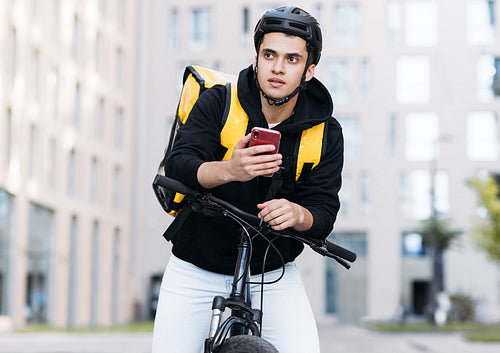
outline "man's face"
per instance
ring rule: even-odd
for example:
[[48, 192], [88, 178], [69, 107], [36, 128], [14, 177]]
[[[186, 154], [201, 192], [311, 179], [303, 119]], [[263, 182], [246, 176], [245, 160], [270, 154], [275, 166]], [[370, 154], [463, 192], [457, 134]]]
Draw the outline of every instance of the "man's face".
[[[300, 37], [287, 35], [280, 32], [274, 32], [265, 34], [259, 49], [258, 60], [257, 76], [261, 89], [271, 98], [279, 100], [291, 94], [300, 84], [307, 60], [308, 54], [306, 46], [306, 41]], [[314, 76], [314, 65], [310, 65], [306, 73], [306, 81], [308, 81]]]

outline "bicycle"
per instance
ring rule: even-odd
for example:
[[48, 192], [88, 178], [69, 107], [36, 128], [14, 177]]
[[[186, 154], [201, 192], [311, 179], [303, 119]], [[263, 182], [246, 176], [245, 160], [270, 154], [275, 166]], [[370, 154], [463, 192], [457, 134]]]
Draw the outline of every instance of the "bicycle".
[[[275, 347], [261, 337], [262, 309], [252, 308], [250, 300], [250, 288], [248, 280], [252, 253], [252, 239], [257, 236], [264, 237], [269, 244], [269, 248], [273, 248], [273, 241], [279, 237], [290, 237], [307, 245], [317, 253], [332, 258], [346, 268], [350, 268], [349, 262], [355, 262], [356, 254], [329, 241], [322, 239], [311, 238], [294, 232], [288, 229], [283, 231], [276, 231], [256, 216], [246, 212], [225, 201], [214, 196], [207, 192], [202, 192], [192, 189], [178, 181], [159, 174], [154, 179], [153, 188], [157, 196], [161, 199], [160, 187], [183, 194], [186, 202], [183, 207], [190, 207], [193, 211], [202, 213], [208, 216], [225, 216], [238, 223], [241, 228], [241, 232], [231, 294], [226, 298], [219, 296], [214, 297], [209, 332], [204, 344], [204, 353], [278, 353]], [[222, 316], [227, 308], [231, 309], [231, 314], [223, 321]], [[258, 283], [263, 286], [265, 282]]]

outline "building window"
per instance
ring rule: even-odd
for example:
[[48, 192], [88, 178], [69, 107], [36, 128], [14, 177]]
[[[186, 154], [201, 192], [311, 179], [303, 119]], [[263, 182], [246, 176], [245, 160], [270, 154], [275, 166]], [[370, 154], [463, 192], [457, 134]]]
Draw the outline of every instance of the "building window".
[[191, 13], [191, 26], [192, 24], [191, 33], [191, 46], [195, 49], [204, 49], [209, 47], [211, 43], [211, 14], [209, 8], [194, 8]]
[[122, 170], [118, 167], [117, 166], [114, 170], [113, 183], [113, 206], [115, 210], [119, 210], [122, 208], [123, 198], [122, 194], [124, 189], [123, 188], [123, 175]]
[[438, 3], [434, 0], [407, 0], [405, 6], [405, 40], [407, 45], [412, 46], [432, 46], [438, 44], [439, 22], [439, 12]]
[[75, 196], [76, 192], [76, 175], [77, 177], [76, 168], [76, 153], [73, 149], [70, 153], [68, 160], [68, 174], [67, 191], [69, 196]]
[[340, 213], [344, 215], [348, 215], [351, 211], [351, 207], [353, 199], [353, 195], [352, 178], [351, 174], [348, 172], [344, 172], [342, 175], [342, 186], [339, 192], [339, 197], [341, 201]]
[[401, 23], [401, 3], [398, 1], [389, 1], [387, 4], [387, 27], [389, 39], [391, 43], [400, 43]]
[[361, 212], [363, 215], [367, 215], [371, 213], [371, 177], [369, 173], [367, 172], [362, 172], [360, 176], [360, 198]]
[[358, 5], [354, 3], [344, 3], [335, 5], [334, 22], [334, 40], [335, 44], [352, 46], [358, 44], [359, 28], [359, 22]]
[[402, 251], [404, 256], [411, 257], [416, 257], [423, 256], [427, 254], [427, 249], [423, 245], [423, 239], [421, 235], [417, 233], [404, 233], [402, 239]]
[[124, 83], [125, 75], [124, 77], [125, 65], [125, 59], [123, 51], [121, 48], [118, 48], [116, 52], [116, 84], [118, 88], [123, 88], [125, 81]]
[[48, 173], [48, 178], [47, 182], [48, 186], [52, 189], [55, 189], [57, 184], [57, 177], [58, 173], [57, 166], [58, 166], [57, 161], [57, 156], [58, 152], [57, 143], [55, 138], [51, 138], [49, 141], [49, 149], [48, 168], [47, 175]]
[[17, 78], [18, 58], [17, 59], [18, 53], [18, 43], [17, 32], [15, 28], [12, 28], [11, 35], [11, 65], [12, 83], [15, 84], [16, 78]]
[[58, 116], [58, 106], [59, 84], [59, 74], [57, 68], [53, 68], [47, 75], [47, 98], [49, 109], [50, 114], [52, 119], [56, 120]]
[[403, 217], [411, 219], [425, 219], [430, 217], [431, 213], [431, 174], [434, 174], [434, 180], [435, 202], [434, 207], [438, 214], [446, 214], [449, 209], [449, 181], [448, 174], [443, 171], [437, 171], [433, 173], [429, 170], [413, 170], [401, 174], [400, 181], [400, 209]]
[[106, 112], [106, 106], [104, 98], [101, 97], [98, 102], [98, 106], [97, 119], [95, 126], [95, 133], [97, 140], [102, 141], [104, 141], [105, 137], [105, 124], [106, 116], [105, 118]]
[[111, 305], [112, 311], [112, 321], [114, 325], [119, 324], [120, 302], [121, 297], [120, 292], [120, 278], [121, 268], [120, 264], [121, 242], [121, 233], [119, 228], [116, 228], [114, 232], [113, 247], [113, 259], [112, 282], [112, 301]]
[[315, 14], [314, 16], [318, 21], [321, 25], [323, 22], [323, 8], [321, 4], [316, 4], [315, 9]]
[[367, 58], [363, 58], [361, 61], [359, 72], [359, 89], [361, 93], [361, 97], [364, 99], [368, 99], [370, 94], [371, 74], [371, 67], [370, 62]]
[[96, 73], [100, 73], [102, 69], [101, 66], [102, 59], [101, 58], [101, 53], [102, 41], [100, 33], [97, 33], [95, 40], [94, 50], [95, 50], [94, 54], [95, 68]]
[[53, 0], [52, 3], [52, 14], [51, 33], [52, 37], [55, 43], [59, 43], [60, 29], [60, 6], [59, 1], [61, 0]]
[[29, 159], [28, 174], [31, 178], [39, 176], [39, 164], [41, 152], [40, 150], [38, 128], [34, 125], [30, 125], [30, 138], [29, 142], [30, 146], [30, 152]]
[[173, 9], [171, 10], [170, 19], [171, 17], [170, 26], [170, 38], [171, 48], [179, 48], [179, 16], [178, 11], [177, 9]]
[[244, 7], [246, 8], [243, 8], [243, 26], [242, 31], [243, 29], [243, 35], [244, 43], [248, 41], [247, 40], [249, 37], [251, 29], [250, 26], [249, 11], [248, 7]]
[[120, 150], [121, 149], [123, 149], [124, 145], [124, 134], [125, 130], [124, 123], [124, 115], [123, 110], [122, 108], [118, 108], [116, 112], [115, 122], [115, 126], [114, 131], [115, 131], [114, 142], [116, 148]]
[[13, 225], [14, 215], [14, 200], [13, 196], [3, 189], [0, 188], [0, 315], [7, 315], [12, 314], [8, 311], [11, 306], [9, 304], [10, 299], [9, 297], [10, 289], [13, 288], [11, 271], [12, 267], [10, 263], [11, 259], [11, 242], [14, 238], [14, 229]]
[[99, 0], [99, 10], [102, 17], [106, 17], [107, 15], [108, 5], [108, 1], [106, 0]]
[[69, 271], [68, 305], [68, 327], [75, 327], [76, 323], [78, 296], [78, 248], [79, 244], [78, 239], [79, 230], [78, 220], [77, 216], [72, 216], [71, 220], [70, 233]]
[[404, 104], [427, 103], [430, 98], [430, 62], [428, 57], [424, 56], [401, 56], [397, 58], [396, 67], [396, 98], [398, 102]]
[[80, 84], [77, 83], [75, 87], [74, 102], [73, 123], [73, 127], [74, 125], [75, 129], [79, 129], [80, 128], [80, 124], [81, 104], [81, 91]]
[[79, 53], [79, 39], [80, 35], [79, 30], [80, 32], [79, 25], [80, 27], [78, 15], [74, 17], [73, 30], [72, 51], [72, 56], [75, 61], [78, 61]]
[[31, 84], [29, 85], [32, 98], [37, 102], [40, 98], [40, 57], [39, 50], [36, 49], [33, 51], [31, 69]]
[[37, 24], [39, 21], [39, 0], [31, 0], [28, 6], [28, 8], [31, 8], [31, 19], [32, 23]]
[[99, 274], [101, 269], [100, 268], [100, 225], [98, 221], [94, 221], [92, 233], [92, 251], [91, 274], [91, 289], [90, 322], [91, 326], [97, 326], [98, 322], [99, 304], [99, 299], [100, 295], [99, 290], [99, 284], [100, 278]]
[[345, 144], [344, 152], [345, 158], [350, 160], [355, 159], [359, 157], [360, 145], [360, 133], [359, 122], [358, 118], [350, 116], [340, 116], [337, 118], [343, 129], [344, 139], [344, 146]]
[[30, 203], [29, 210], [29, 227], [27, 255], [27, 277], [26, 300], [26, 320], [33, 322], [48, 322], [48, 309], [51, 301], [50, 292], [51, 272], [50, 270], [52, 241], [54, 233], [54, 211], [34, 203]]
[[91, 165], [90, 186], [90, 199], [91, 203], [95, 204], [99, 201], [100, 189], [100, 166], [98, 161], [95, 157], [94, 159], [93, 157]]
[[5, 138], [3, 141], [3, 143], [5, 147], [4, 152], [5, 150], [5, 156], [6, 166], [8, 167], [10, 164], [12, 156], [13, 136], [13, 127], [12, 110], [9, 106], [7, 109], [6, 123]]
[[467, 117], [467, 155], [470, 160], [479, 161], [496, 161], [499, 157], [500, 137], [498, 116], [494, 112], [484, 111], [470, 112]]
[[438, 126], [439, 119], [437, 113], [427, 112], [419, 112], [417, 113], [409, 113], [406, 118], [405, 156], [407, 160], [414, 161], [429, 161], [437, 157], [435, 153], [436, 148], [437, 150]]
[[117, 20], [118, 26], [121, 31], [125, 31], [126, 29], [127, 9], [127, 1], [123, 0], [118, 0], [117, 5]]
[[483, 45], [494, 44], [496, 39], [496, 4], [494, 0], [468, 0], [467, 5], [467, 38], [469, 43], [475, 45]]
[[389, 117], [389, 155], [394, 158], [398, 157], [399, 155], [399, 149], [398, 128], [398, 120], [396, 115], [392, 114]]
[[500, 57], [496, 57], [491, 55], [481, 55], [478, 59], [477, 75], [478, 83], [478, 99], [483, 102], [488, 102], [496, 98], [500, 97]]
[[367, 275], [366, 260], [368, 244], [366, 233], [335, 233], [331, 238], [336, 243], [353, 251], [357, 254], [356, 267], [354, 265], [348, 272], [334, 261], [326, 261], [326, 273], [325, 284], [326, 312], [337, 315], [338, 319], [342, 321], [351, 321], [356, 320], [366, 315], [367, 291]]
[[350, 98], [350, 89], [351, 83], [350, 76], [350, 68], [348, 60], [329, 60], [327, 63], [327, 76], [325, 82], [329, 90], [332, 94], [333, 98], [335, 102], [347, 102]]

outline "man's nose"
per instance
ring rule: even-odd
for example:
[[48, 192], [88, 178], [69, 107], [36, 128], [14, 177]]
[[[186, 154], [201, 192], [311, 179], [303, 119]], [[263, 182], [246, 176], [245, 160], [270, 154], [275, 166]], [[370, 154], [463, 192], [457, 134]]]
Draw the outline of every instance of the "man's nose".
[[283, 73], [285, 69], [284, 63], [284, 59], [280, 58], [277, 58], [274, 63], [273, 68], [273, 72], [278, 73]]

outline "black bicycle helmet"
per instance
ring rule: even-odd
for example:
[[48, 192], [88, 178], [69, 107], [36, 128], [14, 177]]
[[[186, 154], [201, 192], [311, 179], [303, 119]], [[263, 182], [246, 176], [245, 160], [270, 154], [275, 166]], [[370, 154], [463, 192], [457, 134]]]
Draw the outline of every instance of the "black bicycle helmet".
[[257, 24], [254, 31], [254, 43], [257, 53], [264, 34], [272, 32], [281, 32], [301, 37], [307, 42], [308, 51], [311, 55], [311, 59], [310, 63], [317, 65], [320, 59], [322, 47], [322, 36], [319, 23], [315, 18], [305, 11], [297, 7], [291, 6], [284, 6], [265, 12]]

